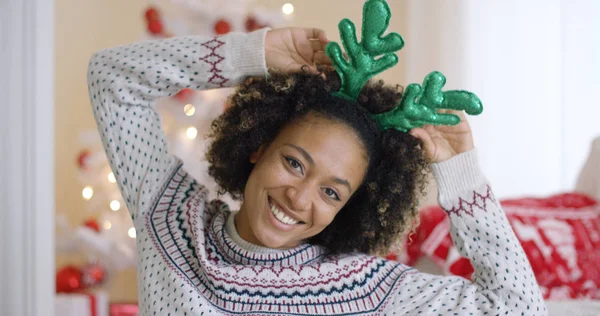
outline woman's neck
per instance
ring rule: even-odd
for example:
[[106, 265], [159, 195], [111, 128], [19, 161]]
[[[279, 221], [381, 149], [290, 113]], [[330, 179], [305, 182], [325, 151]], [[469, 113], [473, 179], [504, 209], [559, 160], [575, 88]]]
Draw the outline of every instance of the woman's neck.
[[265, 247], [256, 236], [253, 232], [250, 226], [250, 222], [248, 216], [248, 212], [246, 212], [243, 203], [240, 210], [237, 214], [235, 214], [234, 222], [236, 230], [239, 236], [244, 240], [249, 243], [263, 247]]

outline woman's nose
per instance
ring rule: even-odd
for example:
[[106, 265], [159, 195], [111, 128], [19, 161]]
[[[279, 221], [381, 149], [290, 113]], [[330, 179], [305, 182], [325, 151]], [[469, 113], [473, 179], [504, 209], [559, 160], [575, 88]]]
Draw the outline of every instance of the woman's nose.
[[287, 189], [287, 196], [294, 211], [305, 211], [309, 209], [311, 204], [311, 190], [309, 185], [303, 184], [302, 185], [292, 186]]

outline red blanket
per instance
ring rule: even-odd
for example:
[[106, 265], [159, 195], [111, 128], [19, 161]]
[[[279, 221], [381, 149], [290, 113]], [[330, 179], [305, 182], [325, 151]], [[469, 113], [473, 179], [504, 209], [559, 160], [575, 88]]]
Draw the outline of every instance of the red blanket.
[[[500, 201], [508, 218], [528, 257], [545, 298], [550, 299], [583, 298], [600, 299], [600, 204], [595, 200], [585, 195], [574, 193], [567, 193], [543, 198], [526, 198]], [[470, 278], [473, 269], [468, 259], [461, 257], [451, 240], [447, 216], [441, 208], [436, 206], [423, 209], [420, 215], [421, 223], [415, 234], [410, 237], [406, 244], [406, 255], [403, 260], [406, 264], [413, 265], [421, 255], [427, 255], [447, 273]], [[391, 253], [390, 258], [396, 256]]]

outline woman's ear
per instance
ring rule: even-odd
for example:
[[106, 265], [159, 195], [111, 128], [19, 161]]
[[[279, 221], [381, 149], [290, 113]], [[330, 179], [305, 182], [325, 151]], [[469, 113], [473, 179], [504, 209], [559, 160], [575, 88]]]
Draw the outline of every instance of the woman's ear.
[[261, 145], [257, 151], [250, 154], [250, 158], [249, 161], [253, 164], [255, 164], [260, 160], [264, 153], [266, 147], [263, 143], [263, 145]]

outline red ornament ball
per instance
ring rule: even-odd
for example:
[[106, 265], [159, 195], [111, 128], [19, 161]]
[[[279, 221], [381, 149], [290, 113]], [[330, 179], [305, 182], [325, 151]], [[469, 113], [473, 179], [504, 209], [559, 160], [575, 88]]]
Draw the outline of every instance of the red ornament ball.
[[154, 21], [159, 20], [159, 15], [157, 9], [153, 7], [149, 7], [146, 11], [145, 13], [145, 17], [147, 21]]
[[163, 27], [162, 23], [158, 20], [153, 20], [148, 22], [148, 30], [151, 34], [155, 35], [159, 35], [163, 33]]
[[260, 24], [258, 20], [253, 16], [248, 16], [245, 23], [245, 27], [247, 32], [253, 32], [253, 31], [267, 27], [269, 26], [265, 24]]
[[90, 155], [90, 151], [86, 149], [83, 149], [79, 154], [77, 158], [77, 163], [79, 168], [82, 169], [87, 169], [87, 159], [88, 159]]
[[246, 20], [245, 25], [246, 31], [251, 32], [258, 29], [258, 23], [254, 16], [248, 16]]
[[87, 227], [99, 233], [100, 231], [100, 227], [98, 223], [95, 219], [89, 219], [84, 222], [83, 226]]
[[223, 19], [221, 19], [217, 21], [214, 26], [214, 30], [217, 35], [223, 35], [228, 33], [231, 31], [231, 27], [230, 23]]
[[82, 267], [82, 283], [86, 288], [96, 286], [102, 283], [105, 279], [106, 273], [103, 267], [97, 264], [90, 264]]
[[82, 277], [82, 273], [80, 269], [74, 266], [68, 266], [59, 270], [56, 274], [56, 293], [70, 293], [75, 292], [83, 288]]
[[385, 257], [387, 260], [396, 261], [398, 260], [398, 255], [395, 253], [390, 253]]

